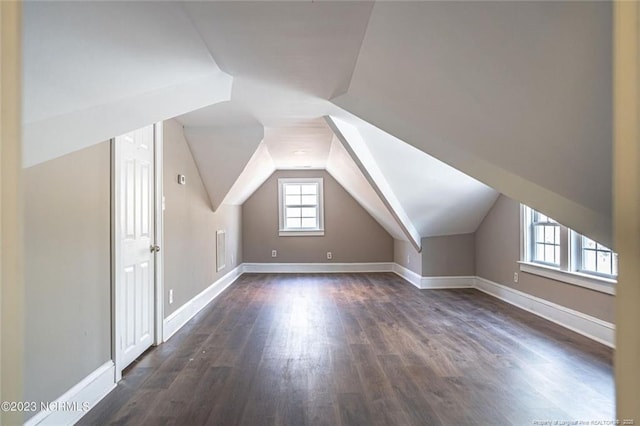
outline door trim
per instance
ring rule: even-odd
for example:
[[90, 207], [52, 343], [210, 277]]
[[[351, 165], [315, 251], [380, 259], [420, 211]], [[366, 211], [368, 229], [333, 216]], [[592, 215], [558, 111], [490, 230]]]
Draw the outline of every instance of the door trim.
[[[154, 242], [161, 247], [160, 251], [155, 253], [154, 278], [154, 334], [153, 339], [154, 345], [162, 344], [162, 332], [164, 311], [163, 292], [163, 228], [162, 195], [163, 191], [162, 180], [163, 171], [162, 166], [162, 146], [163, 126], [162, 122], [154, 123], [154, 235]], [[122, 354], [117, 343], [121, 339], [120, 333], [122, 318], [120, 318], [117, 304], [120, 294], [117, 282], [120, 258], [118, 255], [121, 249], [118, 234], [117, 213], [120, 207], [120, 203], [116, 196], [116, 187], [121, 165], [117, 162], [116, 139], [111, 137], [110, 141], [111, 147], [111, 357], [115, 366], [114, 371], [114, 379], [116, 384], [122, 379], [122, 371], [126, 366], [122, 365]]]
[[156, 244], [161, 247], [160, 251], [155, 253], [155, 283], [154, 287], [155, 311], [155, 327], [154, 346], [160, 345], [163, 341], [164, 297], [164, 271], [164, 239], [163, 214], [164, 208], [163, 183], [163, 122], [154, 123], [154, 147], [155, 207], [154, 215], [155, 237]]

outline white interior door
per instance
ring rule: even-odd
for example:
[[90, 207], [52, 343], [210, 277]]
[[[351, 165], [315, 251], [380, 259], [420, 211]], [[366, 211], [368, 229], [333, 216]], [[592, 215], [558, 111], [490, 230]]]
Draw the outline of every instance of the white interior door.
[[115, 138], [114, 146], [115, 200], [115, 300], [116, 330], [115, 336], [116, 354], [116, 370], [121, 371], [154, 343], [154, 308], [155, 254], [159, 249], [154, 240], [155, 229], [154, 222], [154, 125], [146, 127]]

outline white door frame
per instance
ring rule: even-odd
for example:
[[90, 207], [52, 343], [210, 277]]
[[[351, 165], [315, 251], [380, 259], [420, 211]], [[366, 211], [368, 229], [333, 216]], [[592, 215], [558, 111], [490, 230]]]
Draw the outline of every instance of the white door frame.
[[[163, 194], [163, 173], [162, 169], [163, 133], [163, 123], [154, 123], [154, 235], [154, 240], [156, 245], [160, 246], [160, 251], [155, 253], [154, 278], [154, 345], [162, 344], [164, 311], [163, 290]], [[119, 344], [122, 319], [118, 315], [122, 310], [118, 309], [117, 302], [120, 298], [120, 287], [117, 282], [118, 276], [117, 260], [120, 253], [120, 242], [117, 234], [118, 228], [117, 221], [120, 203], [116, 196], [116, 189], [118, 182], [120, 165], [117, 158], [115, 138], [111, 138], [111, 145], [111, 331], [111, 347], [112, 359], [115, 365], [115, 375], [114, 379], [116, 383], [122, 379], [122, 371], [126, 366], [122, 365], [122, 356]]]

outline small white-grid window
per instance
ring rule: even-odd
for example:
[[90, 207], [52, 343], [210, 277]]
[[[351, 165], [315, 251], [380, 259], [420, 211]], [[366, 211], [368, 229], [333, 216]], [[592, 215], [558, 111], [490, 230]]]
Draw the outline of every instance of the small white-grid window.
[[531, 261], [556, 266], [560, 266], [560, 227], [558, 222], [551, 218], [537, 211], [532, 210], [530, 227], [531, 237]]
[[608, 278], [613, 278], [617, 276], [618, 262], [617, 254], [607, 247], [585, 236], [575, 232], [572, 232], [574, 248], [574, 268], [577, 272], [598, 275]]
[[282, 178], [278, 180], [279, 188], [278, 192], [279, 210], [279, 234], [282, 236], [317, 236], [324, 235], [323, 192], [323, 182], [322, 178]]

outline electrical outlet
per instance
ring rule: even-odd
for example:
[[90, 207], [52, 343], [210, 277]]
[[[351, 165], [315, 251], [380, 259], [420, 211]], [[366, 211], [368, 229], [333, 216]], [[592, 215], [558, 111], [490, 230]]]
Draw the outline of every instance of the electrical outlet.
[[169, 304], [172, 304], [173, 302], [173, 289], [169, 289]]
[[277, 258], [277, 250], [272, 250], [271, 255], [271, 256], [275, 258], [276, 256]]
[[327, 259], [330, 260], [332, 259], [332, 252], [327, 252]]
[[519, 276], [517, 272], [514, 272], [514, 283], [517, 283], [519, 278]]
[[410, 257], [411, 256], [407, 255], [407, 264], [410, 264]]

